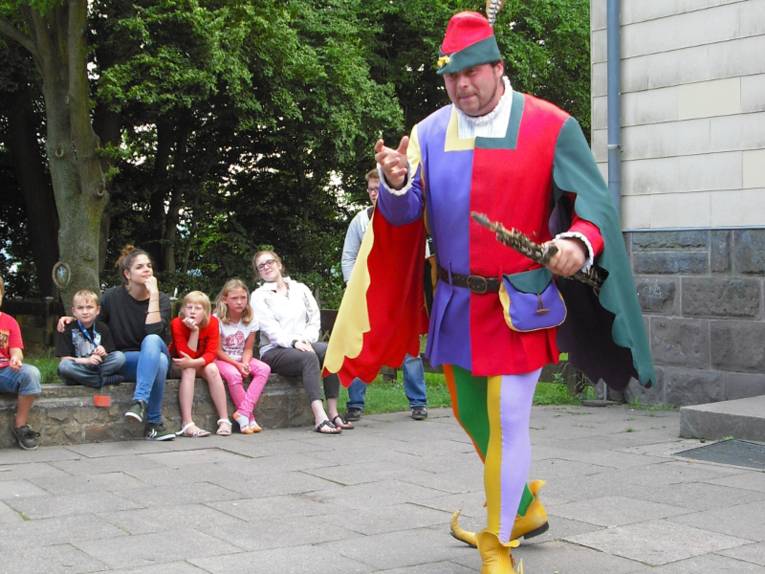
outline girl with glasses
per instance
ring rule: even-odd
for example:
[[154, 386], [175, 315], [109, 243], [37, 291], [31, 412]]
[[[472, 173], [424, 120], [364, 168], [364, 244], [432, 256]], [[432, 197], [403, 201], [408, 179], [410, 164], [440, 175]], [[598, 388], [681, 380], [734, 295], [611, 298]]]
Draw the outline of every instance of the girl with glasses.
[[[327, 344], [319, 341], [320, 315], [317, 303], [307, 286], [291, 279], [285, 275], [282, 261], [274, 251], [258, 251], [252, 258], [253, 270], [264, 283], [251, 294], [251, 304], [260, 325], [260, 356], [262, 361], [268, 364], [273, 372], [288, 376], [302, 375], [303, 384], [309, 398], [314, 420], [314, 431], [323, 434], [339, 434], [342, 430], [354, 428], [352, 424], [344, 420], [338, 413], [337, 402], [339, 391], [339, 380], [334, 374], [322, 380], [321, 371]], [[327, 402], [326, 412], [322, 398], [322, 385]]]

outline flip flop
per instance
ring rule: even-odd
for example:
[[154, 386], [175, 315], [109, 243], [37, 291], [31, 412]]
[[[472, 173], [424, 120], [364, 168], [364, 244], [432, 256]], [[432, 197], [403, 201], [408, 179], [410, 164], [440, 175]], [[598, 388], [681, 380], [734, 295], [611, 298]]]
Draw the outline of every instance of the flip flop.
[[194, 422], [189, 422], [176, 432], [176, 436], [180, 436], [190, 438], [198, 438], [210, 436], [211, 433], [208, 431], [200, 428], [196, 426]]
[[[329, 419], [325, 419], [324, 421], [315, 426], [314, 431], [320, 434], [331, 435], [335, 435], [340, 434], [341, 430], [334, 426], [334, 425]], [[326, 428], [333, 429], [328, 432], [321, 430], [326, 427]]]
[[[352, 430], [355, 428], [353, 424], [345, 420], [340, 414], [334, 416], [331, 420], [333, 425], [337, 428], [344, 430]], [[337, 423], [339, 418], [339, 424]]]

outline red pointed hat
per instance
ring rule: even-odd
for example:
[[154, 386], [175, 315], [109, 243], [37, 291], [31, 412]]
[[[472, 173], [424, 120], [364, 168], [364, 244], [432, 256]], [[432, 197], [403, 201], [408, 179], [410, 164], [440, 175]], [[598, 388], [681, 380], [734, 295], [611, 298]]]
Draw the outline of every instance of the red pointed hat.
[[501, 58], [493, 29], [488, 20], [482, 15], [476, 12], [465, 11], [455, 14], [449, 21], [440, 50], [440, 57], [438, 61], [438, 74], [453, 73], [472, 66], [501, 60]]

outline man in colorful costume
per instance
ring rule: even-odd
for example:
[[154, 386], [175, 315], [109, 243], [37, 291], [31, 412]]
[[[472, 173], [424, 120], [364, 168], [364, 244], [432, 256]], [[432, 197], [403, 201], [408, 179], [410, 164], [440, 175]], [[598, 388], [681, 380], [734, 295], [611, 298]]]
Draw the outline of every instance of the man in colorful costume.
[[[415, 126], [395, 150], [378, 141], [375, 150], [382, 182], [376, 211], [363, 243], [330, 340], [325, 366], [347, 385], [355, 375], [370, 382], [382, 364], [400, 365], [405, 352], [415, 352], [420, 325], [410, 320], [414, 311], [422, 312], [421, 273], [425, 218], [435, 246], [439, 278], [431, 310], [426, 354], [433, 365], [443, 365], [455, 415], [468, 434], [485, 464], [484, 477], [487, 507], [487, 527], [474, 536], [482, 559], [482, 574], [515, 572], [510, 552], [511, 542], [519, 533], [519, 524], [533, 506], [538, 515], [545, 511], [525, 485], [531, 461], [529, 421], [534, 390], [543, 365], [558, 362], [559, 349], [569, 352], [569, 360], [594, 380], [602, 378], [614, 388], [624, 388], [632, 377], [649, 386], [655, 377], [616, 213], [577, 121], [548, 102], [511, 90], [490, 22], [476, 12], [461, 12], [451, 18], [441, 47], [440, 70], [451, 102]], [[551, 274], [567, 277], [596, 262], [607, 277], [599, 291], [567, 280], [556, 281], [569, 307], [565, 323], [518, 331], [513, 323], [508, 294], [517, 286], [521, 292], [538, 294], [542, 313], [541, 294], [551, 283]], [[545, 267], [495, 242], [494, 235], [470, 219], [473, 210], [520, 231], [537, 243], [553, 243], [558, 250]]]

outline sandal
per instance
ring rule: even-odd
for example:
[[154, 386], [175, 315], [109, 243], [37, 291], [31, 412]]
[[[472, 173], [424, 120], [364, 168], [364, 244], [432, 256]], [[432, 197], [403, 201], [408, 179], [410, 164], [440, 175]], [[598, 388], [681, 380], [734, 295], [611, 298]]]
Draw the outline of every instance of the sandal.
[[250, 421], [249, 425], [249, 429], [252, 434], [258, 433], [262, 431], [262, 428], [254, 419]]
[[[333, 435], [340, 434], [341, 430], [334, 426], [334, 425], [329, 419], [325, 419], [324, 421], [315, 426], [314, 431], [318, 433], [323, 434]], [[331, 429], [326, 431], [325, 432], [324, 428]]]
[[222, 418], [217, 420], [218, 428], [216, 434], [220, 436], [228, 436], [232, 434], [232, 425], [231, 421], [227, 418]]
[[198, 438], [210, 436], [211, 433], [209, 431], [198, 428], [193, 421], [184, 425], [180, 430], [176, 432], [176, 436], [180, 436], [190, 438]]
[[345, 420], [341, 415], [337, 414], [331, 420], [333, 425], [337, 428], [343, 430], [352, 430], [356, 427], [350, 422]]

